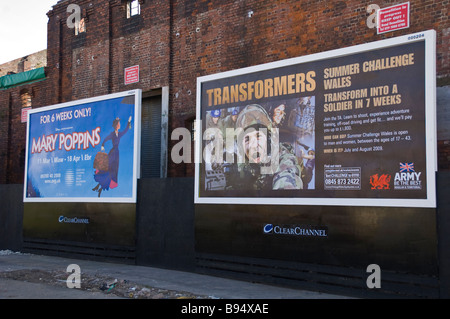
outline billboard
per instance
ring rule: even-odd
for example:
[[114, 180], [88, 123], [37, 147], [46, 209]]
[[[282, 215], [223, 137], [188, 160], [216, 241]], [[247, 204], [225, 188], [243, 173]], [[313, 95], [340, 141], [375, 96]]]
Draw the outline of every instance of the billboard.
[[435, 32], [431, 30], [414, 34], [296, 58], [200, 77], [197, 81], [197, 117], [195, 202], [201, 204], [260, 204], [435, 207], [435, 174], [437, 167], [435, 84]]
[[135, 203], [139, 163], [141, 90], [123, 92], [30, 110], [28, 115], [24, 191], [24, 202], [92, 202]]

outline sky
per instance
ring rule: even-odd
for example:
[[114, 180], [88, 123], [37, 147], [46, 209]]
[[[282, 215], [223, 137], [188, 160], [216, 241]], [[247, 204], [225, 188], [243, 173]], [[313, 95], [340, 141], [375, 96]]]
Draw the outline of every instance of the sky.
[[56, 4], [59, 0], [17, 0], [9, 1], [1, 0], [0, 5], [0, 64], [11, 61], [36, 52], [43, 50], [47, 48], [47, 26], [48, 18], [46, 13], [52, 9], [52, 6]]

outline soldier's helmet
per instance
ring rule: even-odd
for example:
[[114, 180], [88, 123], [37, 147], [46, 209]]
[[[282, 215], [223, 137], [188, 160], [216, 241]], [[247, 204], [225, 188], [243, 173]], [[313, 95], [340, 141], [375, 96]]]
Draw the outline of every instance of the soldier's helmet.
[[260, 130], [261, 129], [267, 129], [267, 145], [268, 143], [267, 155], [271, 155], [271, 144], [272, 132], [273, 126], [270, 117], [266, 111], [263, 107], [257, 104], [251, 104], [244, 107], [239, 114], [236, 121], [236, 129], [240, 130], [237, 137], [238, 141], [238, 153], [241, 158], [245, 158], [245, 153], [243, 148], [243, 144], [242, 142], [246, 133], [248, 133], [248, 129]]
[[217, 110], [215, 110], [211, 111], [211, 116], [215, 118], [217, 118], [221, 116], [221, 110], [219, 109]]
[[252, 104], [247, 106], [240, 112], [238, 117], [236, 121], [236, 128], [241, 128], [245, 130], [250, 127], [256, 127], [254, 128], [262, 127], [266, 127], [270, 133], [272, 130], [272, 123], [268, 114], [265, 109], [261, 106], [257, 104]]

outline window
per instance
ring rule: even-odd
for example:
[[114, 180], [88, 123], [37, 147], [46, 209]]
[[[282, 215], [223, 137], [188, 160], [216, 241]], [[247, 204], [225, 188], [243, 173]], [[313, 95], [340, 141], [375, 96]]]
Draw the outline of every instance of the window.
[[21, 106], [22, 106], [21, 113], [21, 123], [26, 123], [27, 121], [27, 115], [28, 111], [32, 108], [32, 94], [27, 90], [22, 90], [20, 94]]
[[78, 34], [86, 32], [86, 27], [85, 20], [83, 17], [78, 24], [79, 25], [75, 25], [75, 35], [79, 35]]
[[29, 92], [25, 92], [21, 94], [21, 103], [23, 108], [27, 107], [31, 107], [31, 94]]
[[130, 0], [128, 1], [127, 2], [127, 18], [131, 18], [131, 17], [136, 15], [140, 15], [140, 4], [138, 0]]

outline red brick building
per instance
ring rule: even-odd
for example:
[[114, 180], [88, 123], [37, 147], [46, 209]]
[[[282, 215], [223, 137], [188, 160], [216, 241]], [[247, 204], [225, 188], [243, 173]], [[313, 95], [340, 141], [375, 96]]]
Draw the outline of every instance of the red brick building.
[[[141, 89], [151, 108], [158, 108], [159, 126], [168, 125], [167, 136], [158, 136], [164, 148], [160, 157], [161, 176], [180, 177], [194, 175], [194, 164], [173, 164], [168, 155], [175, 141], [170, 141], [170, 132], [177, 127], [191, 128], [195, 115], [197, 77], [215, 73], [374, 41], [386, 38], [432, 29], [437, 31], [437, 57], [439, 170], [450, 169], [450, 132], [447, 128], [450, 96], [450, 42], [449, 1], [410, 0], [410, 28], [378, 35], [375, 29], [367, 26], [374, 12], [366, 9], [371, 3], [383, 8], [399, 3], [395, 1], [278, 1], [254, 0], [216, 1], [108, 0], [61, 0], [49, 11], [47, 61], [44, 79], [31, 83], [27, 82], [0, 89], [0, 183], [21, 184], [23, 179], [26, 124], [21, 121], [22, 109], [30, 104], [34, 108], [137, 88]], [[139, 82], [125, 85], [124, 69], [139, 65]], [[77, 4], [80, 8], [80, 24], [71, 29], [69, 4]], [[28, 96], [28, 104], [23, 103]]]

